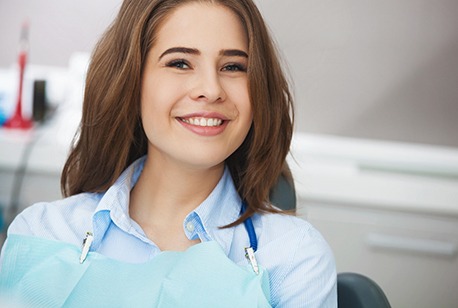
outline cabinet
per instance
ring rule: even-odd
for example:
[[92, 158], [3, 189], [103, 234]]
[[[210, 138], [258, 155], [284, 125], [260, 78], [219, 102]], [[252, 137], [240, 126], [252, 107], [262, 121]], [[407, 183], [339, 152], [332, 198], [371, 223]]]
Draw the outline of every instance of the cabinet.
[[452, 149], [440, 149], [436, 147], [406, 145], [402, 144], [347, 139], [334, 137], [299, 135], [296, 139], [290, 166], [295, 178], [299, 215], [312, 223], [324, 236], [334, 252], [338, 272], [352, 271], [364, 274], [375, 280], [385, 292], [393, 307], [433, 307], [454, 308], [458, 306], [458, 174], [458, 153]]
[[334, 251], [338, 272], [350, 271], [362, 273], [372, 278], [383, 288], [393, 307], [457, 307], [458, 301], [458, 262], [457, 254], [458, 246], [458, 218], [369, 209], [341, 204], [335, 204], [307, 201], [302, 204], [307, 208], [306, 217], [314, 226], [320, 230]]

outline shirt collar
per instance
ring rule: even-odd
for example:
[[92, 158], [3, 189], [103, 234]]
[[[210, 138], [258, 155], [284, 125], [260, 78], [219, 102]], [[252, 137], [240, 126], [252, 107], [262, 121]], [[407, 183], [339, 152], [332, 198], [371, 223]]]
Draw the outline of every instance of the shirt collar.
[[[210, 194], [195, 210], [188, 214], [183, 223], [185, 232], [190, 239], [198, 237], [203, 241], [212, 240], [216, 240], [222, 247], [229, 254], [231, 240], [233, 236], [234, 232], [233, 228], [219, 228], [235, 221], [240, 216], [241, 200], [237, 192], [228, 168], [226, 167], [222, 177], [215, 188]], [[112, 186], [104, 193], [100, 195], [100, 200], [92, 218], [93, 224], [94, 244], [95, 249], [100, 244], [111, 222], [115, 223], [118, 227], [126, 232], [133, 234], [137, 237], [146, 242], [150, 242], [143, 233], [138, 225], [130, 218], [128, 204], [129, 206], [130, 192], [136, 183], [143, 169], [146, 158], [146, 156], [143, 156], [130, 165], [120, 176]]]
[[92, 219], [94, 239], [93, 247], [98, 247], [104, 236], [109, 226], [112, 221], [120, 228], [126, 232], [131, 233], [138, 228], [130, 218], [128, 204], [129, 206], [130, 192], [137, 181], [143, 169], [146, 156], [143, 156], [135, 161], [127, 168], [124, 171], [112, 186], [105, 192], [100, 194], [100, 199], [97, 207], [93, 215]]
[[226, 166], [222, 177], [217, 185], [210, 195], [205, 199], [201, 205], [197, 207], [194, 211], [201, 219], [203, 224], [210, 230], [224, 226], [233, 222], [240, 216], [241, 200], [237, 192], [228, 168]]
[[[221, 229], [220, 227], [227, 225], [235, 221], [240, 216], [241, 200], [237, 192], [228, 168], [226, 167], [222, 177], [216, 187], [206, 199], [193, 211], [187, 216], [184, 222], [185, 233], [187, 234], [188, 238], [193, 239], [199, 237], [202, 241], [213, 240], [217, 241], [226, 253], [229, 253], [230, 247], [234, 233], [234, 228], [227, 228]], [[193, 224], [192, 231], [188, 228], [189, 223]]]

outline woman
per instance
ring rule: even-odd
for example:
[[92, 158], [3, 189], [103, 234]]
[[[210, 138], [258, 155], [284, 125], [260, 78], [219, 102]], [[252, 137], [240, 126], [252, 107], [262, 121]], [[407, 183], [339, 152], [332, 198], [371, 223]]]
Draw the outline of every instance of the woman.
[[284, 168], [292, 133], [291, 96], [266, 27], [255, 5], [249, 0], [125, 0], [116, 19], [97, 45], [88, 71], [80, 132], [63, 171], [62, 186], [66, 200], [36, 204], [20, 214], [10, 226], [4, 251], [0, 286], [8, 296], [19, 298], [27, 305], [60, 306], [262, 307], [336, 307], [335, 267], [331, 251], [319, 233], [305, 221], [283, 213], [268, 203], [268, 195]]

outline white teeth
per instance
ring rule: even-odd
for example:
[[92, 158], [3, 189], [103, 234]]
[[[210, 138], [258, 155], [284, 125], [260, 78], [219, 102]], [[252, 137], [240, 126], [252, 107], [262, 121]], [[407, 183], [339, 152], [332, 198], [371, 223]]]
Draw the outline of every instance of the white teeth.
[[223, 121], [221, 119], [211, 118], [182, 118], [182, 121], [189, 124], [197, 126], [208, 127], [212, 127], [219, 126], [221, 125]]

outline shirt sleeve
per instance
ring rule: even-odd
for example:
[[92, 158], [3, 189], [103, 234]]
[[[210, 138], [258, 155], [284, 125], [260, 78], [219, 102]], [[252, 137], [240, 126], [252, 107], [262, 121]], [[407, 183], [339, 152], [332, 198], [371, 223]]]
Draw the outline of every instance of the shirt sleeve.
[[[10, 234], [31, 235], [34, 235], [31, 226], [23, 213], [19, 213], [21, 214], [17, 215], [8, 228], [7, 232], [8, 236]], [[26, 211], [28, 210], [30, 209], [26, 209]]]
[[337, 297], [336, 268], [333, 254], [329, 246], [318, 231], [312, 227], [305, 229], [301, 229], [302, 233], [297, 248], [293, 253], [293, 256], [288, 270], [278, 289], [278, 295], [279, 301], [276, 307], [280, 308], [287, 307], [297, 307], [318, 308], [337, 307]]
[[[12, 234], [31, 235], [32, 231], [31, 233], [30, 227], [26, 220], [24, 219], [22, 215], [19, 214], [12, 222], [8, 228], [7, 233], [7, 235]], [[6, 237], [5, 241], [3, 244], [0, 255], [0, 272], [2, 267], [3, 261], [4, 250], [5, 248], [7, 240], [8, 242], [8, 237]]]

